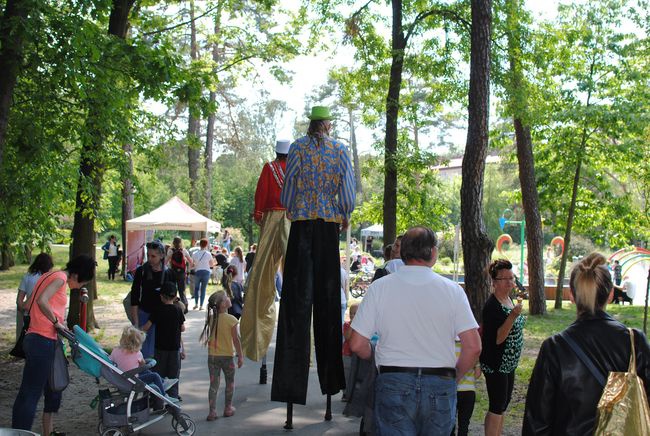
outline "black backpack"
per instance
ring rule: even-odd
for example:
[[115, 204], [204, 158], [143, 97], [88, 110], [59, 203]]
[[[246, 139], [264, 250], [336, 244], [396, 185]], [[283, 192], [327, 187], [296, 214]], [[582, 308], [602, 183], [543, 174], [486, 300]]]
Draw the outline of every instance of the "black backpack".
[[176, 270], [180, 269], [184, 270], [186, 266], [186, 263], [184, 255], [182, 249], [173, 249], [173, 252], [171, 258], [171, 264], [172, 268]]
[[371, 283], [378, 279], [390, 274], [390, 272], [384, 267], [380, 268], [378, 268], [375, 272], [375, 273], [371, 281]]

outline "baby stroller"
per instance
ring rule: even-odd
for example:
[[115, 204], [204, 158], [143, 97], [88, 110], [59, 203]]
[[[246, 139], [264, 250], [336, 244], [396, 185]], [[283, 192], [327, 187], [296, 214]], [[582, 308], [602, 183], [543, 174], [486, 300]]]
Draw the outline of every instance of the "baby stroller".
[[[110, 359], [107, 353], [84, 331], [79, 326], [75, 325], [72, 333], [64, 332], [63, 336], [69, 341], [74, 362], [83, 371], [97, 378], [103, 377], [117, 389], [103, 389], [99, 391], [98, 411], [99, 415], [98, 433], [102, 436], [120, 436], [134, 433], [165, 418], [169, 413], [172, 417], [171, 425], [177, 435], [186, 436], [192, 436], [195, 432], [195, 424], [186, 413], [181, 413], [181, 407], [173, 402], [156, 388], [146, 384], [135, 375], [156, 365], [154, 360], [148, 361], [146, 365], [126, 372], [120, 370]], [[152, 411], [151, 407], [153, 402], [164, 405], [160, 410]]]

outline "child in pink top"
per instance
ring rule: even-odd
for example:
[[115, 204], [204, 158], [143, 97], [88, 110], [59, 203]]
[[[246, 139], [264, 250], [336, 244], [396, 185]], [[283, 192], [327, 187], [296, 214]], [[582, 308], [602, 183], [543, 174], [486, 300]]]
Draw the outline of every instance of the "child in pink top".
[[[120, 346], [113, 349], [110, 358], [118, 367], [122, 371], [126, 372], [145, 364], [143, 356], [141, 352], [141, 348], [146, 336], [144, 332], [130, 325], [123, 329], [122, 335], [120, 339]], [[165, 395], [165, 387], [162, 379], [160, 375], [150, 370], [144, 370], [136, 376], [145, 383], [157, 387], [161, 394]], [[168, 383], [174, 384], [172, 379]]]

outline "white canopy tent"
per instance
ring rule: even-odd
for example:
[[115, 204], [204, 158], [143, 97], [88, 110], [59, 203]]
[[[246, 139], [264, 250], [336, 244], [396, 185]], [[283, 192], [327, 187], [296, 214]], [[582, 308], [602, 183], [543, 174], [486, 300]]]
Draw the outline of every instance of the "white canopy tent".
[[218, 233], [221, 229], [221, 224], [206, 217], [197, 212], [175, 195], [173, 198], [161, 206], [147, 214], [141, 216], [127, 221], [126, 226], [126, 231], [149, 230], [172, 230], [195, 231]]
[[361, 229], [361, 236], [364, 237], [370, 236], [377, 237], [382, 237], [383, 235], [383, 225], [379, 224], [375, 224], [371, 226], [363, 229]]
[[135, 270], [136, 266], [145, 260], [144, 248], [147, 238], [144, 233], [149, 230], [150, 238], [154, 230], [171, 230], [194, 231], [214, 233], [220, 232], [221, 224], [198, 213], [176, 196], [175, 196], [166, 203], [149, 213], [130, 220], [126, 221], [127, 239], [125, 243], [127, 256], [126, 263], [129, 272]]

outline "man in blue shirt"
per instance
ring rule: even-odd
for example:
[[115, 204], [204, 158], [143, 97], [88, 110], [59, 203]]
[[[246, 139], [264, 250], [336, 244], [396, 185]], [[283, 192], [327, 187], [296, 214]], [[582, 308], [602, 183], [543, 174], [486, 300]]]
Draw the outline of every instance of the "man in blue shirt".
[[281, 196], [282, 204], [286, 207], [291, 226], [286, 255], [278, 325], [271, 400], [305, 405], [310, 358], [310, 330], [312, 310], [314, 315], [313, 329], [319, 379], [322, 393], [332, 395], [345, 388], [342, 354], [340, 287], [339, 231], [346, 229], [355, 203], [355, 182], [353, 169], [346, 146], [329, 136], [332, 118], [327, 107], [316, 106], [312, 108], [307, 135], [296, 140], [289, 149], [285, 180]]

